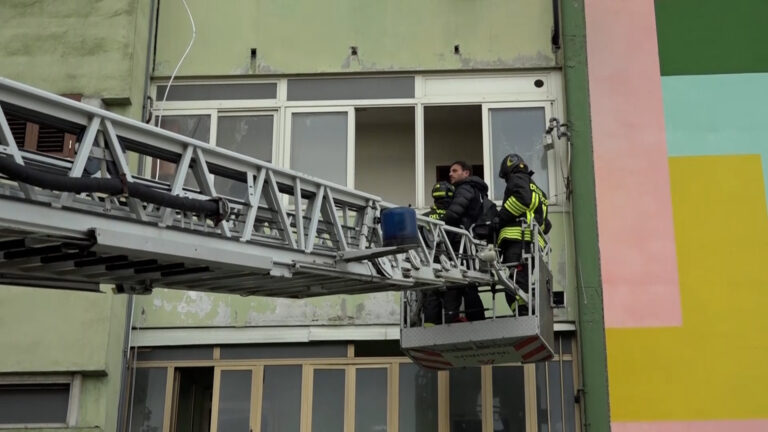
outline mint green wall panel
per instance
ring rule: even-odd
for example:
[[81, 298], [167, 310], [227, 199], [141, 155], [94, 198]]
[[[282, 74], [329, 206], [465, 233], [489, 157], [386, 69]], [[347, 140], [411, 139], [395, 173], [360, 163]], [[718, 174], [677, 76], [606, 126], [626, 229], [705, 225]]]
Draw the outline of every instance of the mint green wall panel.
[[761, 155], [765, 185], [765, 190], [768, 191], [768, 140], [765, 134], [765, 120], [768, 116], [768, 73], [742, 74], [662, 77], [662, 81], [665, 124], [669, 156], [714, 155], [755, 154]]

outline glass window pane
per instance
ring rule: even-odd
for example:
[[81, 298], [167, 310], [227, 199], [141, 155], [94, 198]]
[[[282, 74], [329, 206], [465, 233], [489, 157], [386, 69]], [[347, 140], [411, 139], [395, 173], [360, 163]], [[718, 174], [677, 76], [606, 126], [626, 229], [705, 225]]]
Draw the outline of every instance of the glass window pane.
[[130, 432], [139, 432], [149, 430], [154, 430], [158, 431], [162, 430], [164, 414], [167, 368], [137, 368], [135, 375], [135, 381], [133, 393], [133, 404], [132, 417], [130, 420]]
[[159, 121], [162, 129], [204, 142], [209, 142], [210, 136], [210, 129], [211, 119], [210, 115], [164, 115]]
[[204, 346], [200, 347], [194, 346], [183, 346], [181, 347], [163, 347], [139, 348], [137, 356], [138, 361], [162, 361], [185, 360], [213, 360], [213, 347], [209, 346]]
[[572, 345], [573, 341], [573, 335], [570, 333], [561, 333], [559, 336], [561, 343], [562, 354], [572, 354], [573, 349]]
[[301, 406], [301, 392], [302, 370], [301, 366], [288, 365], [290, 366], [264, 366], [264, 373], [261, 427], [261, 432], [299, 432], [300, 428]]
[[399, 367], [399, 432], [438, 432], [438, 393], [437, 372], [421, 368], [413, 364], [402, 363]]
[[[564, 424], [566, 432], [576, 432], [575, 407], [575, 399], [573, 365], [572, 361], [563, 361], [562, 364], [563, 368], [562, 372], [563, 380], [563, 400]], [[569, 339], [564, 339], [563, 342], [569, 341]]]
[[551, 432], [563, 432], [562, 408], [561, 377], [560, 365], [558, 361], [548, 362], [549, 407], [550, 411]]
[[371, 99], [413, 98], [415, 93], [414, 77], [372, 77], [350, 78], [334, 78], [288, 79], [287, 97], [288, 101], [309, 100], [336, 100]]
[[[236, 84], [200, 84], [174, 85], [168, 90], [167, 101], [219, 100], [237, 100], [260, 99], [275, 99], [277, 95], [277, 83], [238, 83]], [[157, 88], [156, 100], [162, 101], [165, 96], [167, 85], [159, 85]]]
[[345, 381], [345, 371], [341, 369], [314, 370], [313, 387], [312, 422], [312, 431], [335, 432], [343, 432], [344, 428]]
[[252, 372], [249, 370], [221, 370], [220, 391], [218, 405], [219, 410], [218, 415], [218, 430], [232, 432], [250, 432], [250, 416], [251, 394]]
[[[219, 116], [218, 118], [216, 146], [268, 162], [272, 162], [272, 150], [274, 117], [269, 115], [252, 116]], [[247, 185], [244, 178], [241, 182], [222, 177], [216, 177], [214, 183], [217, 193], [234, 198], [244, 199], [247, 194]]]
[[222, 346], [220, 352], [220, 357], [222, 360], [245, 359], [286, 359], [309, 358], [324, 358], [347, 357], [347, 343], [297, 343], [295, 344], [270, 344], [248, 345], [236, 345]]
[[494, 199], [499, 200], [503, 199], [505, 182], [497, 176], [497, 171], [502, 159], [509, 153], [516, 153], [522, 156], [529, 166], [535, 173], [534, 180], [545, 193], [549, 193], [548, 184], [546, 153], [543, 146], [543, 137], [546, 124], [544, 108], [499, 108], [490, 110], [490, 130], [493, 161], [493, 181]]
[[329, 112], [327, 113], [297, 113], [292, 115], [291, 138], [291, 169], [317, 177], [342, 185], [347, 185], [347, 112]]
[[[160, 128], [207, 143], [210, 139], [210, 131], [211, 117], [208, 115], [172, 115], [168, 116], [163, 116], [160, 120]], [[160, 160], [154, 159], [151, 165], [151, 174], [149, 177], [166, 182], [172, 182], [176, 169], [176, 164]], [[186, 177], [185, 186], [191, 188], [197, 188], [197, 184], [190, 169]]]
[[268, 162], [272, 161], [272, 150], [274, 117], [270, 115], [256, 115], [252, 116], [218, 116], [216, 146]]
[[524, 371], [522, 366], [504, 366], [502, 367], [494, 367], [492, 376], [493, 398], [493, 403], [492, 430], [508, 432], [525, 430], [526, 425], [525, 410], [525, 402]]
[[66, 423], [70, 390], [70, 383], [40, 383], [38, 384], [8, 384], [0, 385], [0, 424], [33, 424], [56, 423]]
[[456, 369], [450, 369], [450, 432], [482, 432], [482, 404], [481, 381], [481, 369], [477, 367], [476, 368]]
[[546, 371], [547, 363], [540, 363], [536, 363], [536, 398], [538, 429], [539, 432], [549, 432], [548, 405], [548, 393]]
[[387, 432], [387, 406], [388, 390], [387, 380], [388, 370], [384, 368], [356, 368], [355, 395], [355, 432]]

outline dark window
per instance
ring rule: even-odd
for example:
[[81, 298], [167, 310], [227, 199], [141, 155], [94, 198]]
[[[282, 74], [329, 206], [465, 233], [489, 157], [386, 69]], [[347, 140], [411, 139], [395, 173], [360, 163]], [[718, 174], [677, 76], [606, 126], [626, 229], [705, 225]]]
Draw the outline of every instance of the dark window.
[[400, 344], [398, 340], [372, 340], [368, 341], [356, 341], [354, 344], [354, 351], [355, 357], [402, 357], [403, 354], [400, 348]]
[[[277, 96], [277, 83], [232, 83], [226, 84], [173, 85], [169, 91], [166, 100], [171, 101], [221, 100], [242, 100], [265, 99], [275, 99]], [[165, 97], [167, 85], [158, 85], [156, 97], [159, 102]]]
[[362, 78], [329, 78], [307, 79], [288, 79], [287, 98], [290, 101], [319, 100], [343, 100], [376, 99], [413, 98], [415, 94], [414, 77], [366, 77]]
[[67, 422], [67, 414], [69, 405], [70, 383], [23, 383], [21, 384], [0, 384], [0, 424], [63, 424]]
[[26, 120], [10, 115], [6, 115], [14, 139], [18, 147], [24, 149], [49, 154], [56, 156], [70, 158], [74, 156], [75, 150], [76, 136], [53, 126], [25, 121]]
[[183, 367], [175, 369], [174, 384], [178, 391], [174, 394], [175, 400], [172, 406], [176, 408], [172, 416], [172, 423], [171, 430], [178, 432], [208, 432], [210, 428], [214, 373], [214, 367]]
[[273, 344], [221, 346], [221, 360], [239, 359], [298, 358], [322, 358], [347, 357], [347, 343], [318, 343], [316, 344]]
[[195, 347], [189, 347], [182, 346], [178, 347], [141, 348], [138, 350], [137, 361], [167, 361], [190, 360], [213, 360], [213, 348], [209, 346]]
[[[55, 126], [25, 120], [25, 119], [6, 113], [6, 118], [10, 127], [12, 135], [18, 147], [28, 150], [35, 151], [65, 158], [70, 158], [74, 157], [75, 151], [75, 146], [77, 139], [76, 135]], [[73, 94], [63, 96], [76, 101], [81, 101], [82, 95]]]

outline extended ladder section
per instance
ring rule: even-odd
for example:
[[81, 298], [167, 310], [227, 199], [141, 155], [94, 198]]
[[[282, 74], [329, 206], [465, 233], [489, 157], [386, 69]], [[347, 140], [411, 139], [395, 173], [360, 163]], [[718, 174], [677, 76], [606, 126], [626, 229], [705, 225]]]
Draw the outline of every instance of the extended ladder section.
[[[552, 275], [549, 267], [550, 245], [536, 222], [523, 226], [523, 230], [531, 230], [533, 242], [523, 250], [522, 263], [499, 264], [494, 248], [480, 254], [491, 271], [496, 274], [501, 286], [488, 288], [480, 287], [480, 292], [489, 292], [491, 296], [490, 307], [486, 309], [486, 319], [482, 320], [431, 325], [424, 322], [424, 290], [406, 290], [402, 295], [401, 344], [404, 352], [415, 362], [425, 367], [436, 369], [516, 362], [526, 363], [550, 360], [553, 355], [554, 341]], [[507, 293], [518, 300], [510, 310], [505, 303], [497, 304], [497, 295], [504, 299]], [[517, 274], [520, 270], [527, 272], [528, 287], [520, 291]]]
[[[419, 241], [416, 245], [383, 247], [379, 214], [390, 206], [377, 197], [292, 171], [104, 111], [0, 77], [0, 276], [13, 283], [57, 287], [87, 287], [99, 283], [113, 283], [123, 292], [149, 292], [153, 287], [294, 298], [432, 287], [474, 282], [485, 286], [495, 282], [495, 275], [481, 268], [477, 242], [468, 233], [419, 216], [419, 229], [437, 239], [458, 238], [457, 249], [447, 248], [436, 261], [436, 242]], [[25, 150], [9, 124], [33, 122], [77, 137], [74, 159], [65, 159]], [[174, 170], [173, 178], [165, 182], [151, 178], [159, 165]]]

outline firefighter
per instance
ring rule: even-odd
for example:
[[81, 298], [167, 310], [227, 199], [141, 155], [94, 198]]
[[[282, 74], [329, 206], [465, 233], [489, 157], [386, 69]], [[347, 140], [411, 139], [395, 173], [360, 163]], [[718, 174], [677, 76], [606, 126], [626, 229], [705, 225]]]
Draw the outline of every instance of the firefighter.
[[447, 209], [451, 203], [454, 195], [455, 187], [448, 182], [442, 181], [435, 184], [432, 189], [433, 204], [428, 212], [424, 214], [426, 216], [432, 219], [443, 220]]
[[[428, 212], [423, 215], [436, 220], [443, 220], [445, 215], [446, 210], [451, 204], [455, 190], [453, 185], [445, 181], [440, 181], [435, 184], [432, 189], [433, 204]], [[437, 289], [426, 291], [424, 299], [424, 321], [428, 324], [440, 324], [440, 319], [441, 307], [443, 303], [443, 295]], [[435, 262], [439, 262], [439, 258], [440, 250], [438, 245], [438, 253], [435, 254]], [[424, 237], [432, 237], [432, 233], [425, 233]], [[436, 240], [432, 238], [429, 243]], [[451, 319], [447, 317], [446, 322]]]
[[[506, 264], [517, 263], [516, 285], [525, 291], [529, 291], [528, 269], [526, 263], [522, 262], [524, 247], [530, 247], [532, 232], [528, 229], [524, 229], [523, 224], [535, 220], [546, 235], [552, 227], [547, 214], [548, 206], [547, 196], [532, 179], [533, 172], [529, 168], [521, 156], [516, 154], [509, 154], [502, 159], [498, 175], [506, 182], [503, 203], [494, 224], [499, 232], [497, 244], [502, 254], [502, 262]], [[507, 292], [506, 297], [508, 305], [514, 310], [518, 301], [517, 297]], [[528, 315], [528, 305], [519, 304], [518, 309], [520, 315]]]

